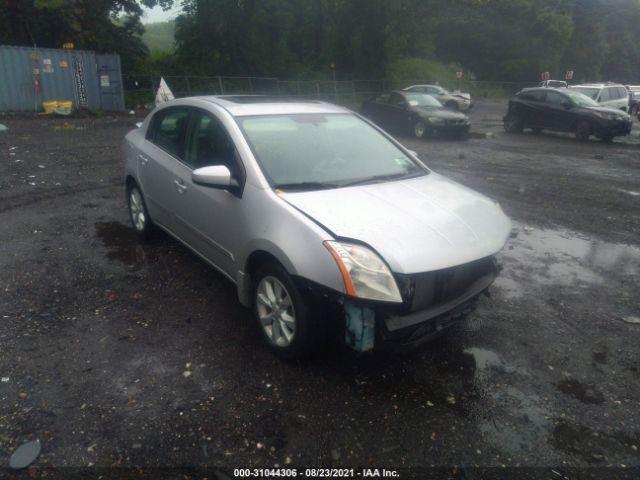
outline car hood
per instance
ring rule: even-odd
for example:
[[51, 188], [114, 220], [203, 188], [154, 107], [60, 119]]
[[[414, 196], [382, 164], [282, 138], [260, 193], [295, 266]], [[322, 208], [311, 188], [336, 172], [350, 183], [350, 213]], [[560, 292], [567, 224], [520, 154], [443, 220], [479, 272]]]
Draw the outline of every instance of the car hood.
[[421, 116], [424, 117], [434, 116], [440, 118], [453, 120], [456, 119], [469, 119], [465, 114], [444, 108], [436, 107], [413, 107], [413, 110]]
[[623, 116], [627, 115], [627, 113], [621, 110], [615, 108], [595, 106], [591, 106], [587, 107], [581, 107], [583, 108], [590, 111], [595, 112], [599, 112], [618, 115], [619, 116]]
[[471, 97], [470, 93], [458, 92], [460, 91], [455, 91], [450, 93], [452, 94], [450, 95], [464, 98], [468, 100], [471, 100]]
[[318, 191], [281, 193], [281, 198], [317, 222], [337, 238], [358, 240], [371, 246], [385, 259], [393, 271], [399, 273], [414, 273], [436, 270], [462, 264], [497, 253], [503, 246], [510, 232], [511, 224], [497, 203], [484, 196], [432, 172], [427, 175], [412, 179]]

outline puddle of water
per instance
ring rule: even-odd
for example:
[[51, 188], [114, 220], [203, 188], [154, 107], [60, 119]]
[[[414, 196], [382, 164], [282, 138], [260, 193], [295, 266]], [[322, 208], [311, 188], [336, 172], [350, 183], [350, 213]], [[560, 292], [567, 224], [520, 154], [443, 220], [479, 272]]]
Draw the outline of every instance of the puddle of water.
[[138, 237], [132, 228], [117, 222], [97, 222], [95, 225], [97, 238], [98, 236], [108, 250], [107, 255], [107, 259], [118, 261], [128, 266], [133, 270], [138, 270], [147, 263], [157, 260], [157, 254], [150, 252], [149, 249], [140, 244]]
[[565, 394], [573, 397], [584, 403], [595, 404], [599, 404], [603, 403], [605, 399], [603, 394], [592, 385], [584, 384], [574, 379], [568, 378], [558, 384], [558, 389]]
[[547, 409], [543, 407], [540, 398], [534, 394], [528, 394], [512, 386], [492, 391], [491, 396], [497, 404], [502, 406], [499, 410], [500, 414], [494, 417], [486, 415], [479, 423], [479, 428], [485, 440], [514, 455], [534, 452], [542, 448], [546, 440], [544, 433], [550, 422]]
[[605, 283], [605, 276], [611, 274], [627, 276], [634, 276], [640, 274], [640, 248], [630, 245], [607, 242], [588, 237], [571, 231], [535, 228], [531, 229], [520, 226], [517, 237], [510, 239], [500, 256], [505, 268], [494, 284], [503, 291], [507, 297], [518, 297], [526, 294], [525, 286], [533, 284], [543, 285], [582, 286]]

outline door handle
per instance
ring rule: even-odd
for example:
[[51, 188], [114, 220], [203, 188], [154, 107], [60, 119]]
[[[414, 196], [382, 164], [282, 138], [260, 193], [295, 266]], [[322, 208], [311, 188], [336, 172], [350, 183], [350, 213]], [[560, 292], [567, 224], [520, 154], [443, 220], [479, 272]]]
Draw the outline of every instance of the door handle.
[[174, 184], [175, 184], [180, 194], [184, 193], [187, 189], [187, 185], [183, 182], [180, 180], [174, 180]]
[[143, 155], [141, 154], [139, 154], [138, 157], [143, 167], [146, 166], [149, 161], [149, 159]]

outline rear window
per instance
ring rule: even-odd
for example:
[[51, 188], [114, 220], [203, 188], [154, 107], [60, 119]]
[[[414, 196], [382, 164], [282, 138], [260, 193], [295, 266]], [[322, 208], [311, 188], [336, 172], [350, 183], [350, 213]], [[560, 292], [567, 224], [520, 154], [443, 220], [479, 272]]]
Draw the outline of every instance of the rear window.
[[518, 95], [518, 98], [525, 100], [532, 101], [544, 101], [545, 96], [545, 92], [543, 91], [538, 90], [536, 91], [531, 91], [523, 92]]

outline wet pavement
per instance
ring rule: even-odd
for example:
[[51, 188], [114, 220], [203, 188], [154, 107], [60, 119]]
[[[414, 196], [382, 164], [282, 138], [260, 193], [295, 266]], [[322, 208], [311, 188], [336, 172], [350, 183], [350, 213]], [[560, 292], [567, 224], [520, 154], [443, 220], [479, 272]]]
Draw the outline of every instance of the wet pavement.
[[[234, 286], [165, 234], [142, 245], [129, 227], [121, 182], [120, 141], [138, 118], [46, 119], [0, 116], [9, 130], [0, 134], [0, 467], [9, 465], [11, 454], [26, 441], [40, 440], [41, 450], [34, 466], [63, 468], [160, 467], [232, 468], [305, 467], [369, 467], [401, 469], [405, 478], [428, 478], [430, 470], [402, 470], [421, 467], [458, 467], [438, 472], [451, 478], [640, 478], [640, 444], [639, 325], [623, 320], [640, 316], [640, 196], [640, 125], [634, 125], [634, 136], [609, 144], [593, 141], [582, 145], [564, 134], [508, 135], [499, 130], [503, 104], [480, 101], [472, 113], [474, 136], [467, 141], [400, 139], [437, 171], [498, 200], [514, 222], [514, 231], [499, 259], [503, 269], [491, 292], [465, 324], [419, 351], [400, 356], [381, 353], [358, 355], [338, 345], [306, 363], [282, 363], [265, 349], [247, 311], [237, 303]], [[489, 467], [482, 476], [474, 467]]]

